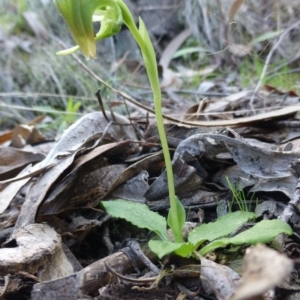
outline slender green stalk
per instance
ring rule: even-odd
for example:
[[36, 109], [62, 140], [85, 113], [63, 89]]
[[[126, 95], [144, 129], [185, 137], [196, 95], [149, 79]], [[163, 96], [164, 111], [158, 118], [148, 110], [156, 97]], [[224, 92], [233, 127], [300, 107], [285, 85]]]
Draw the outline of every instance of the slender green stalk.
[[[138, 30], [127, 6], [122, 2], [120, 2], [123, 17], [123, 21], [128, 28], [141, 49], [142, 54], [153, 94], [154, 101], [154, 105], [157, 127], [162, 147], [165, 162], [170, 205], [170, 213], [174, 216], [179, 216], [178, 207], [176, 204], [176, 199], [174, 179], [172, 164], [165, 130], [162, 111], [162, 99], [157, 66], [154, 49], [146, 30], [141, 30], [141, 28], [145, 27], [142, 20], [140, 18], [140, 31]], [[181, 227], [178, 222], [176, 228], [172, 228], [176, 242], [182, 242]], [[141, 36], [141, 32], [144, 33], [144, 40]]]
[[[144, 61], [153, 94], [155, 113], [158, 131], [162, 147], [166, 168], [170, 206], [170, 210], [168, 218], [168, 223], [174, 233], [175, 242], [182, 242], [182, 228], [185, 221], [185, 210], [175, 194], [175, 189], [173, 172], [171, 160], [162, 114], [162, 99], [158, 73], [155, 52], [151, 41], [143, 21], [139, 18], [139, 30], [137, 27], [130, 11], [126, 5], [122, 0], [53, 0], [67, 23], [75, 40], [86, 57], [96, 57], [95, 39], [96, 40], [112, 36], [120, 30], [122, 21], [127, 26], [140, 48]], [[102, 18], [100, 30], [94, 38], [92, 23], [92, 18], [95, 11], [97, 16]], [[74, 47], [69, 50], [61, 52], [59, 54], [68, 54], [79, 49]]]

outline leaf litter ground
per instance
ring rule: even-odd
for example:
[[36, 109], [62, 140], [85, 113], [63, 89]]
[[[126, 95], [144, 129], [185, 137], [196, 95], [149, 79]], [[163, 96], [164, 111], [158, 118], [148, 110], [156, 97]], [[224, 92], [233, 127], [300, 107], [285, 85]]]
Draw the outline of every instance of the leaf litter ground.
[[[143, 99], [139, 103], [135, 97], [115, 89], [110, 89], [125, 101], [132, 113], [126, 117], [113, 113], [98, 112], [87, 114], [66, 130], [56, 143], [48, 142], [34, 125], [42, 120], [22, 125], [9, 132], [1, 133], [0, 170], [0, 198], [1, 226], [0, 273], [3, 285], [2, 294], [6, 299], [50, 299], [94, 297], [101, 299], [174, 299], [195, 298], [200, 295], [224, 299], [236, 292], [232, 299], [241, 299], [271, 292], [275, 285], [281, 287], [275, 291], [280, 299], [298, 286], [296, 281], [284, 282], [292, 270], [291, 261], [277, 252], [262, 246], [246, 250], [242, 281], [237, 289], [236, 283], [241, 279], [241, 259], [245, 252], [244, 247], [221, 250], [211, 254], [211, 261], [201, 257], [201, 269], [197, 260], [185, 260], [171, 256], [160, 261], [147, 249], [148, 232], [136, 228], [124, 221], [111, 219], [100, 207], [100, 200], [123, 199], [147, 204], [151, 209], [165, 216], [169, 207], [164, 164], [155, 124], [152, 120], [152, 107]], [[276, 240], [276, 248], [291, 258], [297, 258], [299, 252], [298, 237], [299, 175], [299, 97], [295, 91], [283, 91], [268, 84], [253, 96], [252, 90], [237, 91], [217, 81], [209, 80], [201, 82], [198, 92], [208, 98], [195, 104], [181, 88], [183, 76], [191, 75], [190, 70], [174, 72], [169, 69], [170, 62], [162, 59], [165, 100], [165, 117], [169, 143], [172, 149], [177, 194], [187, 211], [188, 221], [199, 224], [209, 222], [226, 213], [230, 206], [238, 210], [236, 203], [232, 203], [232, 192], [226, 179], [239, 191], [243, 190], [246, 196], [242, 200], [262, 219], [279, 218], [290, 223], [296, 233], [293, 237]], [[211, 64], [201, 75], [215, 71], [221, 65]], [[132, 237], [140, 242], [138, 247], [133, 241]], [[157, 275], [157, 267], [164, 270]], [[229, 49], [237, 57], [242, 56]], [[170, 52], [161, 58], [172, 56]], [[139, 246], [146, 255], [140, 254]], [[254, 201], [249, 202], [254, 192]], [[146, 113], [150, 113], [150, 123]]]
[[[163, 160], [153, 125], [149, 127], [144, 140], [139, 139], [134, 126], [124, 117], [108, 114], [113, 120], [109, 123], [100, 111], [86, 115], [69, 128], [55, 144], [51, 143], [50, 150], [47, 155], [36, 146], [28, 145], [24, 150], [2, 145], [1, 161], [8, 162], [2, 168], [2, 184], [1, 197], [3, 241], [8, 238], [0, 252], [10, 250], [13, 258], [11, 262], [6, 255], [2, 255], [2, 275], [24, 272], [35, 275], [37, 284], [33, 286], [32, 299], [41, 289], [46, 294], [48, 289], [56, 288], [76, 274], [74, 298], [84, 291], [92, 295], [102, 286], [102, 296], [113, 292], [110, 287], [103, 289], [114, 277], [107, 269], [107, 264], [119, 274], [131, 271], [131, 260], [124, 249], [131, 247], [121, 244], [125, 237], [144, 241], [148, 239], [146, 232], [135, 229], [124, 221], [114, 221], [102, 211], [99, 204], [102, 199], [124, 199], [148, 204], [151, 209], [165, 215], [168, 208], [167, 191]], [[297, 128], [288, 125], [297, 123], [294, 112], [289, 119], [270, 118], [246, 127], [241, 126], [223, 131], [206, 128], [186, 128], [176, 124], [167, 124], [169, 142], [174, 147], [173, 162], [176, 192], [188, 212], [188, 220], [193, 222], [210, 221], [217, 217], [216, 208], [224, 214], [232, 200], [226, 177], [236, 188], [245, 190], [247, 203], [248, 195], [254, 192], [258, 201], [248, 205], [263, 219], [280, 218], [295, 226], [298, 222], [297, 214], [289, 205], [298, 205], [297, 191], [299, 155]], [[297, 248], [292, 239], [280, 243], [292, 258]], [[164, 275], [158, 284], [170, 286], [164, 293], [174, 295], [175, 291]], [[137, 286], [150, 284], [139, 276], [132, 284]], [[48, 246], [40, 230], [47, 236], [53, 235]], [[77, 256], [69, 260], [70, 248]], [[17, 248], [6, 248], [15, 240]], [[290, 98], [293, 104], [299, 100], [296, 95]], [[102, 277], [98, 274], [99, 268], [106, 269]], [[180, 281], [173, 275], [169, 275], [177, 285]], [[96, 248], [88, 243], [97, 238]], [[173, 261], [171, 257], [169, 262], [164, 260], [165, 268]], [[30, 247], [30, 253], [27, 243], [35, 244], [37, 248]], [[19, 252], [20, 259], [13, 253], [13, 249]], [[209, 287], [201, 291], [209, 294]], [[265, 133], [259, 135], [260, 127]], [[129, 288], [124, 286], [127, 296]], [[48, 266], [45, 260], [53, 262]], [[115, 252], [118, 248], [124, 252]], [[149, 297], [153, 293], [147, 290]], [[225, 206], [220, 210], [221, 203]], [[176, 264], [175, 268], [183, 267]], [[117, 286], [121, 293], [121, 286]], [[282, 130], [286, 133], [283, 137]]]

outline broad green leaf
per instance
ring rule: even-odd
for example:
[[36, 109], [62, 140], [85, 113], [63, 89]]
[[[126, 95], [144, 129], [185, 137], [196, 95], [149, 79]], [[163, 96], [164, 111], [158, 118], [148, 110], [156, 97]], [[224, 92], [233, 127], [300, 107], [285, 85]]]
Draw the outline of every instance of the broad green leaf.
[[257, 216], [251, 212], [238, 211], [233, 213], [229, 213], [224, 216], [220, 217], [216, 222], [212, 222], [207, 224], [203, 224], [191, 231], [188, 237], [188, 241], [192, 243], [196, 248], [206, 241], [212, 241], [218, 238], [223, 237], [228, 235], [250, 219], [253, 219]]
[[229, 239], [231, 244], [240, 245], [245, 243], [250, 244], [263, 243], [267, 243], [271, 241], [278, 235], [282, 233], [289, 235], [294, 234], [291, 228], [286, 222], [276, 219], [272, 220], [263, 220], [258, 223], [251, 228]]
[[166, 241], [154, 240], [150, 240], [148, 244], [151, 251], [158, 255], [160, 259], [166, 255], [167, 255], [174, 252], [178, 255], [184, 257], [189, 257], [193, 251], [194, 247], [191, 243], [175, 243]]
[[249, 244], [250, 245], [260, 243], [267, 243], [275, 239], [279, 234], [283, 233], [289, 235], [291, 235], [293, 232], [290, 226], [286, 223], [280, 220], [264, 220], [256, 224], [256, 225], [249, 229], [231, 238], [225, 238], [214, 241], [206, 246], [200, 250], [200, 254], [204, 255], [218, 248], [224, 247], [230, 244], [235, 245]]
[[168, 240], [166, 228], [167, 226], [165, 218], [164, 218], [157, 213], [150, 210], [146, 204], [136, 203], [120, 199], [117, 200], [109, 201], [103, 201], [101, 202], [107, 213], [116, 218], [122, 218], [136, 226], [140, 228], [145, 228], [156, 233], [162, 240]]
[[182, 242], [182, 229], [184, 225], [186, 219], [186, 215], [185, 210], [182, 204], [179, 199], [175, 196], [175, 200], [174, 204], [176, 205], [176, 209], [177, 213], [176, 215], [171, 212], [173, 212], [172, 208], [169, 210], [168, 217], [167, 221], [169, 225], [173, 232], [174, 238], [176, 242]]

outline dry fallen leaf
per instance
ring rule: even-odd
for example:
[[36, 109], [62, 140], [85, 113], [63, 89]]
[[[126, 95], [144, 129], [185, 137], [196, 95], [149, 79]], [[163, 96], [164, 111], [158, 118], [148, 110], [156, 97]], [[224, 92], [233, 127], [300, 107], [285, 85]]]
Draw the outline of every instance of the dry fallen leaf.
[[233, 294], [236, 287], [237, 282], [240, 280], [240, 276], [234, 271], [227, 266], [218, 264], [203, 257], [201, 259], [201, 274], [202, 284], [206, 294], [213, 294], [219, 299], [227, 299]]
[[250, 54], [251, 51], [253, 47], [253, 45], [251, 44], [246, 45], [242, 44], [231, 44], [228, 46], [228, 50], [234, 55], [238, 57], [243, 57], [249, 54]]
[[231, 5], [229, 13], [228, 12], [229, 18], [229, 23], [233, 22], [233, 20], [237, 12], [241, 6], [243, 4], [244, 0], [237, 0], [233, 1], [232, 5]]
[[42, 280], [49, 280], [58, 278], [63, 276], [67, 276], [73, 273], [73, 268], [62, 249], [62, 242], [60, 236], [51, 228], [45, 224], [33, 224], [20, 229], [15, 235], [17, 247], [1, 248], [0, 251], [0, 275], [3, 276], [9, 274], [14, 274], [20, 271], [28, 272], [32, 274], [36, 274]]
[[13, 131], [13, 135], [12, 140], [10, 146], [18, 148], [23, 148], [25, 145], [30, 144], [36, 144], [41, 142], [45, 140], [45, 138], [37, 128], [33, 125], [28, 125], [20, 124], [22, 125], [17, 125]]
[[26, 200], [23, 205], [15, 227], [15, 232], [20, 228], [30, 224], [34, 223], [37, 211], [43, 201], [48, 191], [60, 176], [73, 162], [76, 155], [83, 151], [91, 150], [103, 142], [108, 143], [107, 139], [103, 138], [108, 134], [113, 141], [121, 141], [125, 139], [136, 140], [137, 138], [135, 130], [132, 126], [123, 126], [131, 124], [128, 119], [117, 114], [105, 113], [109, 119], [108, 121], [103, 114], [99, 112], [95, 112], [84, 116], [66, 130], [60, 139], [49, 152], [45, 159], [25, 172], [20, 174], [11, 180], [3, 181], [2, 184], [8, 183], [15, 180], [22, 179], [23, 185], [17, 184], [17, 189], [11, 189], [9, 184], [0, 194], [0, 197], [9, 193], [9, 198], [1, 205], [4, 210], [13, 198], [18, 192], [20, 188], [30, 180], [30, 174], [35, 175], [37, 171], [48, 169], [33, 185], [30, 189], [27, 195]]
[[269, 290], [282, 283], [289, 277], [293, 269], [293, 262], [284, 255], [279, 253], [278, 252], [263, 245], [257, 245], [247, 249], [246, 254], [244, 259], [242, 280], [236, 290], [235, 294], [229, 300], [242, 300], [249, 299], [256, 296], [262, 295]]
[[[185, 190], [188, 187], [199, 187], [201, 180], [199, 172], [203, 167], [198, 163], [196, 166], [193, 158], [197, 159], [203, 156], [213, 160], [217, 158], [221, 159], [221, 155], [229, 152], [232, 158], [243, 172], [266, 182], [270, 180], [274, 182], [281, 179], [280, 191], [287, 191], [291, 186], [292, 180], [281, 180], [293, 176], [292, 164], [296, 163], [299, 159], [299, 153], [290, 151], [284, 152], [276, 150], [270, 150], [258, 143], [254, 145], [242, 138], [238, 135], [231, 131], [235, 135], [235, 139], [221, 134], [196, 134], [189, 137], [180, 143], [175, 152], [172, 162], [174, 170], [175, 187], [177, 192], [184, 186]], [[161, 199], [167, 195], [168, 191], [166, 185], [166, 173], [164, 170], [150, 187], [145, 196], [150, 201]], [[187, 180], [188, 173], [191, 177]], [[229, 158], [225, 155], [225, 161]], [[205, 174], [202, 170], [202, 178]], [[269, 184], [268, 189], [272, 189]], [[283, 184], [289, 184], [285, 187]]]
[[38, 162], [43, 160], [45, 157], [43, 154], [22, 150], [11, 147], [0, 147], [0, 180], [4, 180], [12, 177], [18, 174], [22, 168], [29, 164]]

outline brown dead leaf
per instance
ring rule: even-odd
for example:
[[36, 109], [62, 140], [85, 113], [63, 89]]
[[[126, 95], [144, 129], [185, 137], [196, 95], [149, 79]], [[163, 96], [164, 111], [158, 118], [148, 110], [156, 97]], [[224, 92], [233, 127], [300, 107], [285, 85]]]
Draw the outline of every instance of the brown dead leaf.
[[[281, 184], [280, 191], [287, 191], [291, 186], [290, 184], [291, 180], [281, 180], [289, 177], [293, 176], [292, 165], [299, 161], [299, 156], [298, 152], [270, 150], [258, 143], [254, 145], [237, 135], [234, 131], [230, 131], [234, 134], [235, 138], [231, 138], [227, 136], [219, 134], [197, 134], [189, 137], [180, 143], [174, 154], [172, 162], [174, 170], [175, 188], [179, 188], [179, 183], [184, 184], [187, 174], [195, 174], [198, 178], [191, 177], [189, 181], [189, 185], [195, 184], [199, 186], [201, 179], [198, 174], [201, 172], [201, 178], [205, 177], [205, 170], [199, 165], [197, 165], [197, 159], [204, 156], [207, 159], [215, 160], [218, 156], [221, 159], [220, 155], [229, 152], [232, 158], [241, 170], [247, 174], [266, 182], [280, 180]], [[165, 169], [150, 187], [145, 196], [149, 201], [161, 199], [168, 193], [166, 183], [166, 173]], [[284, 187], [285, 182], [288, 185]], [[192, 159], [195, 158], [196, 162]]]
[[72, 163], [76, 154], [84, 149], [93, 148], [101, 141], [101, 137], [104, 131], [116, 140], [131, 139], [137, 139], [134, 128], [125, 124], [130, 124], [126, 118], [116, 114], [113, 116], [109, 113], [106, 114], [115, 122], [110, 125], [100, 111], [86, 115], [67, 129], [61, 138], [50, 151], [45, 159], [31, 168], [30, 170], [26, 170], [25, 174], [21, 173], [16, 177], [10, 180], [2, 181], [2, 185], [13, 181], [22, 180], [22, 184], [17, 184], [17, 188], [7, 186], [0, 194], [0, 198], [9, 193], [8, 201], [3, 204], [1, 208], [5, 209], [21, 187], [29, 181], [31, 177], [44, 170], [49, 169], [33, 186], [29, 193], [29, 195], [22, 208], [17, 224], [16, 228], [21, 227], [34, 222], [36, 212], [48, 190], [65, 169], [69, 167]]
[[158, 152], [158, 153], [153, 154], [146, 157], [140, 160], [126, 168], [118, 177], [113, 184], [109, 187], [108, 194], [113, 191], [117, 187], [122, 184], [126, 182], [137, 175], [144, 170], [149, 170], [149, 168], [153, 165], [162, 161], [163, 161], [163, 156], [162, 152]]
[[251, 50], [252, 50], [253, 46], [252, 44], [244, 45], [246, 44], [229, 44], [228, 46], [228, 50], [234, 55], [238, 57], [243, 57], [250, 54]]
[[41, 213], [49, 214], [50, 213], [56, 213], [66, 208], [81, 205], [93, 205], [105, 197], [111, 187], [118, 179], [122, 173], [122, 171], [126, 169], [127, 165], [123, 164], [108, 164], [107, 159], [101, 155], [122, 157], [120, 155], [126, 155], [127, 152], [132, 153], [130, 149], [137, 145], [129, 140], [116, 143], [111, 143], [99, 146], [84, 155], [80, 156], [73, 164], [71, 169], [65, 178], [62, 179], [55, 187], [48, 196], [40, 210]]
[[13, 131], [11, 130], [9, 131], [8, 131], [0, 133], [0, 144], [2, 144], [11, 140], [13, 136]]
[[47, 193], [51, 187], [63, 172], [71, 165], [73, 161], [75, 156], [79, 150], [79, 149], [72, 154], [66, 155], [57, 160], [57, 164], [44, 173], [31, 187], [27, 195], [26, 199], [21, 208], [19, 216], [15, 225], [14, 234], [21, 228], [34, 223], [36, 218], [37, 212], [45, 197]]
[[31, 163], [35, 163], [43, 160], [46, 157], [42, 154], [29, 152], [27, 151], [21, 150], [11, 147], [0, 147], [0, 180], [4, 180], [12, 177], [18, 174], [23, 167]]
[[18, 174], [18, 177], [24, 179], [19, 179], [14, 182], [10, 183], [9, 185], [5, 186], [5, 188], [1, 190], [0, 195], [0, 214], [2, 214], [7, 208], [16, 195], [22, 187], [26, 185], [26, 183], [30, 180], [32, 176], [40, 174], [43, 171], [48, 168], [39, 169], [36, 173], [32, 172], [32, 165], [29, 165]]
[[[13, 130], [8, 131], [1, 133], [0, 134], [0, 144], [2, 144], [6, 142], [11, 141], [16, 134], [16, 131], [19, 126], [18, 126]], [[28, 126], [31, 128], [36, 128], [33, 126], [41, 122], [45, 117], [44, 115], [37, 117], [26, 125], [23, 126]], [[39, 141], [44, 140], [44, 136], [43, 139], [38, 139], [35, 137], [42, 136], [40, 132], [39, 133], [38, 135], [34, 134], [34, 138], [29, 138], [30, 141], [34, 143], [41, 142]], [[11, 146], [13, 146], [12, 143]], [[20, 126], [22, 126], [21, 124]], [[32, 129], [31, 130], [32, 132]]]
[[210, 294], [212, 293], [216, 295], [217, 299], [227, 299], [233, 294], [236, 287], [237, 283], [240, 279], [240, 276], [234, 271], [228, 267], [223, 265], [218, 264], [214, 262], [203, 257], [201, 257], [201, 274], [202, 284], [206, 294]]
[[144, 196], [149, 187], [148, 182], [149, 173], [145, 170], [141, 172], [136, 176], [132, 178], [122, 185], [121, 185], [112, 191], [111, 196], [113, 197], [131, 201], [135, 201], [143, 203], [147, 202]]
[[282, 91], [273, 86], [265, 84], [264, 87], [267, 91], [274, 92], [280, 95], [283, 95], [288, 94], [290, 96], [295, 97], [299, 97], [299, 96], [296, 92], [292, 90], [288, 91]]
[[[175, 190], [177, 195], [190, 191], [198, 189], [202, 183], [202, 179], [197, 173], [195, 167], [188, 165], [192, 161], [192, 157], [185, 157], [185, 160], [178, 156], [174, 157], [172, 161], [174, 176]], [[162, 176], [158, 177], [154, 183], [150, 186], [149, 190], [145, 193], [145, 198], [152, 201], [162, 199], [168, 195], [168, 189], [166, 185], [165, 170]]]
[[19, 230], [15, 235], [17, 247], [1, 248], [0, 251], [0, 273], [2, 277], [8, 274], [14, 274], [20, 271], [28, 272], [32, 274], [36, 273], [41, 280], [49, 280], [72, 274], [73, 270], [72, 266], [66, 257], [62, 249], [62, 244], [60, 236], [51, 228], [45, 224], [33, 224]]
[[234, 0], [232, 4], [229, 11], [228, 16], [229, 14], [229, 23], [233, 22], [233, 20], [237, 12], [241, 6], [243, 4], [244, 0]]
[[15, 231], [27, 225], [34, 223], [37, 212], [46, 195], [51, 187], [61, 175], [73, 162], [76, 155], [84, 150], [90, 149], [91, 150], [103, 141], [103, 133], [105, 132], [111, 136], [116, 140], [131, 139], [136, 139], [136, 135], [133, 127], [124, 125], [130, 124], [126, 118], [115, 114], [113, 117], [111, 114], [107, 113], [108, 118], [111, 118], [115, 122], [110, 125], [102, 113], [98, 112], [94, 112], [84, 116], [66, 130], [60, 139], [44, 160], [32, 168], [35, 172], [38, 169], [49, 165], [55, 163], [55, 165], [41, 176], [32, 186], [29, 191], [25, 201], [21, 209], [20, 214], [15, 226]]
[[18, 125], [13, 131], [13, 135], [12, 140], [10, 146], [18, 148], [23, 148], [25, 145], [30, 144], [34, 144], [39, 143], [45, 140], [45, 138], [37, 128], [33, 125]]
[[229, 300], [242, 300], [257, 296], [262, 295], [271, 289], [287, 280], [293, 269], [293, 262], [284, 255], [279, 253], [278, 252], [263, 245], [257, 245], [247, 249], [246, 254], [244, 258], [242, 279], [234, 294]]

